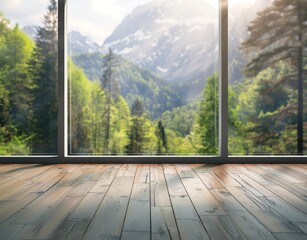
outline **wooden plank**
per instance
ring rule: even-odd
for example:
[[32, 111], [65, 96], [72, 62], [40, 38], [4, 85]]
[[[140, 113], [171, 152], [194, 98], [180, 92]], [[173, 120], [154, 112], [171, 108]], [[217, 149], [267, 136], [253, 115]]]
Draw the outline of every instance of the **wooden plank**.
[[276, 240], [276, 238], [271, 234], [269, 230], [264, 227], [255, 217], [248, 212], [246, 211], [229, 211], [228, 213], [229, 215], [233, 220], [240, 228], [243, 232], [247, 239], [268, 240]]
[[193, 166], [193, 171], [198, 172], [207, 172], [212, 169], [217, 168], [218, 168], [221, 166], [217, 164], [191, 164], [189, 165]]
[[68, 195], [68, 196], [75, 197], [81, 196], [85, 196], [89, 190], [93, 187], [96, 182], [97, 181], [85, 180], [81, 180], [70, 192]]
[[79, 205], [75, 208], [71, 215], [69, 216], [68, 221], [90, 221], [93, 217], [101, 202], [105, 194], [101, 193], [88, 193], [82, 200]]
[[177, 223], [178, 229], [182, 240], [183, 239], [210, 239], [202, 224], [197, 213], [194, 208], [192, 203], [186, 192], [178, 175], [165, 174], [165, 175], [174, 212]]
[[261, 199], [253, 195], [248, 191], [242, 187], [227, 187], [228, 191], [252, 214], [256, 217], [259, 222], [268, 229], [272, 232], [297, 232], [298, 230], [289, 220], [281, 215], [270, 206], [264, 203], [263, 203]]
[[137, 169], [137, 165], [135, 164], [123, 164], [118, 171], [117, 175], [115, 176], [120, 177], [135, 177], [136, 169]]
[[305, 222], [303, 223], [295, 223], [295, 227], [296, 225], [300, 230], [306, 234], [307, 234], [307, 223]]
[[4, 224], [0, 226], [0, 239], [6, 240], [10, 240], [23, 239], [25, 233], [32, 227], [31, 225], [21, 224]]
[[229, 175], [243, 186], [252, 193], [256, 196], [275, 196], [275, 194], [274, 194], [267, 189], [262, 186], [256, 182], [249, 178], [243, 174], [229, 174]]
[[301, 211], [291, 205], [280, 198], [278, 197], [259, 197], [263, 204], [265, 204], [276, 211], [277, 212], [282, 216], [288, 220], [293, 223], [300, 222], [307, 222], [307, 215], [305, 214]]
[[151, 219], [152, 239], [155, 240], [180, 239], [179, 234], [174, 215], [173, 211], [171, 207], [152, 207], [151, 210]]
[[195, 174], [196, 175], [189, 165], [187, 164], [175, 164], [175, 167], [181, 179], [190, 178], [195, 178]]
[[102, 167], [102, 172], [100, 177], [94, 186], [91, 188], [89, 192], [104, 193], [109, 187], [113, 181], [120, 167], [120, 165], [105, 165], [103, 169]]
[[254, 168], [250, 167], [249, 169], [253, 170], [251, 171], [256, 171], [260, 174], [272, 184], [270, 185], [278, 185], [286, 189], [294, 194], [307, 200], [306, 191], [303, 189], [299, 187], [292, 187], [295, 185], [284, 180], [281, 176], [277, 176], [269, 173], [263, 169], [256, 166]]
[[0, 201], [17, 201], [23, 198], [29, 194], [31, 192], [32, 192], [33, 188], [36, 188], [38, 184], [37, 183], [29, 182], [30, 183], [25, 183], [25, 185], [24, 186], [20, 186], [15, 188], [15, 187], [10, 190], [12, 191], [8, 191], [2, 195]]
[[32, 191], [30, 192], [45, 192], [47, 191], [57, 184], [64, 176], [62, 175], [55, 175], [51, 176], [46, 180], [42, 182], [38, 182], [38, 184], [30, 190]]
[[236, 181], [232, 178], [225, 172], [220, 169], [222, 168], [214, 168], [209, 170], [212, 175], [224, 186], [241, 186], [241, 184]]
[[286, 164], [288, 165], [282, 165], [293, 170], [296, 172], [298, 172], [304, 175], [305, 176], [305, 180], [307, 176], [307, 171], [304, 167], [303, 169], [300, 165], [290, 164], [292, 165]]
[[162, 167], [163, 165], [163, 170], [165, 175], [177, 175], [177, 172], [173, 164], [163, 164]]
[[305, 191], [307, 196], [307, 184], [295, 184], [295, 188], [299, 188], [303, 190], [300, 191]]
[[183, 186], [179, 176], [177, 175], [175, 175], [165, 174], [165, 177], [169, 193], [170, 196], [183, 196], [187, 195], [186, 190], [185, 192], [184, 186]]
[[267, 186], [271, 184], [269, 181], [264, 178], [259, 174], [247, 168], [251, 165], [246, 164], [242, 164], [240, 168], [238, 169], [240, 170], [242, 174], [244, 174], [251, 179], [252, 179], [259, 184], [263, 186]]
[[[81, 222], [76, 222], [73, 227], [65, 237], [66, 240], [81, 240], [83, 235], [87, 228], [89, 224], [89, 222], [87, 221], [83, 221]], [[56, 239], [55, 237], [54, 239]]]
[[39, 224], [44, 218], [50, 214], [57, 205], [59, 203], [63, 200], [72, 188], [70, 187], [62, 187], [60, 188], [53, 188], [49, 191], [39, 197], [32, 202], [25, 208], [18, 212], [16, 219], [15, 218], [14, 223], [23, 224]]
[[51, 237], [56, 230], [60, 225], [60, 224], [64, 222], [64, 219], [66, 219], [81, 200], [81, 197], [66, 197], [60, 204], [55, 207], [53, 211], [52, 211], [46, 216], [38, 223], [34, 225], [32, 229], [27, 232], [24, 237], [26, 239], [47, 239]]
[[192, 169], [188, 166], [183, 169], [181, 168], [185, 165], [174, 165], [179, 173], [182, 182], [194, 206], [196, 210], [199, 215], [226, 215], [226, 213], [223, 209], [219, 203], [198, 177]]
[[172, 205], [171, 204], [167, 187], [165, 179], [163, 170], [161, 165], [154, 165], [156, 166], [151, 166], [150, 171], [151, 181], [150, 185], [151, 193], [151, 206], [156, 207], [169, 207]]
[[177, 223], [180, 234], [181, 239], [184, 240], [208, 240], [210, 239], [208, 235], [208, 234], [203, 226], [200, 221], [196, 220], [189, 219], [183, 220], [185, 219], [181, 219], [177, 220]]
[[137, 167], [137, 169], [134, 182], [137, 183], [148, 183], [150, 181], [149, 178], [149, 174], [150, 170], [149, 169], [149, 165], [147, 164], [148, 165], [142, 164], [138, 164]]
[[201, 216], [201, 219], [211, 239], [218, 239], [222, 240], [227, 239], [234, 239], [238, 240], [247, 239], [247, 238], [237, 224], [228, 216]]
[[225, 211], [244, 210], [245, 210], [244, 208], [239, 201], [238, 201], [225, 189], [213, 189], [210, 191], [217, 200], [222, 207]]
[[221, 183], [214, 178], [211, 174], [212, 173], [206, 172], [197, 172], [197, 174], [202, 181], [209, 190], [213, 189], [224, 188]]
[[269, 164], [271, 165], [260, 166], [256, 166], [264, 170], [268, 173], [275, 176], [275, 177], [280, 178], [290, 183], [304, 183], [304, 182], [295, 177], [293, 177], [289, 175], [284, 172], [274, 168], [273, 165]]
[[181, 195], [179, 196], [171, 196], [171, 200], [176, 219], [189, 220], [199, 220], [199, 219], [198, 215], [193, 206], [188, 196], [189, 195]]
[[164, 165], [157, 164], [121, 165], [82, 164], [72, 165], [66, 164], [43, 166], [44, 165], [0, 165], [0, 239], [150, 239], [287, 239], [307, 239], [307, 165], [245, 165], [170, 164]]
[[129, 204], [128, 207], [126, 216], [123, 229], [123, 232], [145, 232], [149, 235], [145, 238], [150, 238], [150, 209], [149, 184], [141, 183], [134, 183]]
[[302, 233], [275, 233], [274, 236], [279, 240], [305, 240], [307, 239], [307, 235]]
[[274, 165], [274, 168], [283, 173], [296, 179], [298, 179], [303, 182], [306, 183], [307, 181], [307, 172], [303, 173], [299, 171], [295, 170], [287, 165]]
[[127, 232], [123, 231], [122, 234], [121, 238], [119, 239], [123, 240], [127, 239], [128, 240], [139, 239], [146, 240], [150, 240], [150, 232]]
[[110, 188], [102, 202], [92, 220], [87, 230], [84, 235], [84, 239], [116, 239], [120, 238], [126, 212], [129, 200], [133, 182], [133, 178], [129, 177], [116, 177], [110, 187]]
[[292, 193], [285, 189], [280, 186], [271, 186], [268, 188], [278, 196], [286, 201], [306, 214], [307, 214], [307, 202], [305, 199], [298, 197]]
[[3, 208], [0, 209], [0, 223], [2, 223], [23, 209], [28, 205], [38, 198], [41, 194], [39, 193], [29, 193], [28, 195], [16, 202], [12, 202]]
[[77, 170], [71, 173], [64, 174], [64, 177], [57, 183], [56, 187], [74, 187], [79, 183], [79, 179], [82, 175], [82, 173], [80, 169]]
[[58, 226], [58, 227], [54, 232], [52, 236], [52, 239], [61, 240], [65, 239], [66, 237], [72, 229], [74, 227], [75, 223], [76, 222], [72, 222], [64, 221], [63, 223]]

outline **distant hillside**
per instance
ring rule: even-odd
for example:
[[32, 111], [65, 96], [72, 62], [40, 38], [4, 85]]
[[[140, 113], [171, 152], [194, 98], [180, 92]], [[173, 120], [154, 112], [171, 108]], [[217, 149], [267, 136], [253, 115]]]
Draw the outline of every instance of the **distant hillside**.
[[[119, 83], [121, 93], [126, 100], [131, 105], [136, 98], [139, 97], [143, 100], [145, 107], [149, 112], [152, 118], [160, 116], [163, 112], [183, 105], [183, 101], [182, 97], [178, 95], [173, 85], [169, 83], [150, 71], [139, 67], [126, 60], [119, 56], [117, 56], [117, 66], [115, 69], [115, 75], [116, 79]], [[94, 53], [90, 54], [83, 54], [71, 57], [75, 64], [83, 69], [88, 78], [92, 80], [97, 80], [101, 78], [102, 74], [103, 54], [99, 53]]]

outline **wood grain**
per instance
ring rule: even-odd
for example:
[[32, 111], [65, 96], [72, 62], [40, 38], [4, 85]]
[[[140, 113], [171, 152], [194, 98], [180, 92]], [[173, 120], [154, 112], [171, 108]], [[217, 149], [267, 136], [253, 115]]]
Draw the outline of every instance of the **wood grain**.
[[65, 164], [54, 165], [24, 164], [0, 165], [0, 239], [73, 239], [126, 239], [141, 240], [212, 239], [255, 239], [296, 240], [307, 239], [307, 165], [289, 164], [276, 165], [272, 164], [226, 164], [222, 165], [206, 164]]

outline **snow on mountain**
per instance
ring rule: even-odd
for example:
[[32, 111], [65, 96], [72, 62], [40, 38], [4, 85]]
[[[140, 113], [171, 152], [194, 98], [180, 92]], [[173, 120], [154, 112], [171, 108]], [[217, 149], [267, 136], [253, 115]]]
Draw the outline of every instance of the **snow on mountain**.
[[[91, 40], [91, 38], [87, 36], [82, 35], [80, 32], [76, 31], [72, 31], [68, 33], [68, 39], [67, 43], [68, 49], [68, 55], [70, 56], [75, 55], [92, 53], [99, 52], [105, 52], [103, 47], [99, 46], [99, 44]], [[38, 26], [26, 26], [22, 28], [23, 33], [24, 32], [34, 40], [35, 40], [36, 34], [37, 34]]]
[[[164, 78], [170, 81], [178, 81], [183, 82], [202, 75], [209, 69], [213, 70], [217, 62], [218, 41], [217, 40], [218, 30], [217, 26], [218, 10], [202, 0], [193, 0], [187, 1], [169, 0], [167, 1], [155, 1], [138, 7], [129, 15], [125, 17], [120, 25], [114, 30], [113, 34], [106, 39], [103, 45], [106, 48], [112, 48], [115, 53], [119, 54], [133, 62], [152, 71], [157, 73]], [[210, 61], [207, 57], [210, 56]]]
[[73, 56], [71, 55], [76, 55], [83, 54], [99, 52], [103, 52], [102, 48], [95, 42], [90, 39], [92, 38], [83, 35], [77, 31], [72, 31], [68, 33], [68, 40], [67, 44], [68, 48], [68, 55]]
[[[209, 75], [218, 70], [218, 52], [219, 50], [218, 27], [219, 14], [218, 9], [213, 7], [209, 0], [162, 0], [158, 1], [153, 1], [147, 4], [137, 7], [132, 13], [125, 17], [121, 23], [105, 41], [103, 45], [106, 48], [112, 48], [115, 53], [119, 54], [133, 62], [158, 74], [169, 81], [186, 82], [196, 79], [205, 78]], [[233, 5], [229, 10], [229, 17], [230, 21], [229, 32], [229, 49], [230, 61], [235, 58], [242, 57], [239, 48], [240, 44], [247, 36], [247, 24], [255, 17], [256, 13], [255, 9], [260, 10], [272, 0], [258, 0], [255, 5], [244, 3]]]

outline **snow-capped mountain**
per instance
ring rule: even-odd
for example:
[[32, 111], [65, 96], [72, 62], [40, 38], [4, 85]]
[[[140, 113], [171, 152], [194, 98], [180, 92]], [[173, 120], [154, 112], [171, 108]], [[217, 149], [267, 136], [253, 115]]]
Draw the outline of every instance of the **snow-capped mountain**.
[[195, 78], [205, 74], [209, 69], [213, 70], [217, 67], [218, 45], [218, 20], [218, 10], [202, 0], [191, 0], [187, 1], [183, 0], [169, 1], [155, 1], [138, 7], [130, 14], [123, 21], [105, 41], [103, 46], [106, 48], [112, 48], [114, 52], [123, 56], [136, 64], [149, 69], [157, 73], [161, 76], [170, 81], [177, 81], [181, 82]]
[[82, 34], [77, 31], [72, 31], [68, 33], [68, 40], [67, 44], [68, 48], [68, 55], [72, 56], [73, 55], [85, 54], [89, 53], [102, 52], [102, 48], [96, 42], [92, 41], [90, 37], [82, 35]]
[[[68, 39], [67, 43], [68, 49], [68, 55], [72, 56], [73, 55], [85, 54], [99, 52], [103, 52], [103, 48], [97, 43], [91, 40], [91, 38], [87, 36], [82, 35], [80, 32], [76, 31], [72, 31], [68, 33]], [[38, 27], [39, 26], [35, 26], [31, 25], [32, 26], [26, 26], [22, 28], [23, 33], [24, 32], [30, 37], [31, 37], [34, 41], [37, 33]]]
[[[218, 23], [219, 15], [218, 8], [213, 6], [211, 0], [161, 0], [159, 1], [153, 1], [147, 4], [137, 7], [132, 13], [125, 17], [121, 23], [105, 41], [103, 45], [106, 48], [112, 48], [114, 52], [143, 67], [150, 69], [169, 81], [186, 82], [197, 79], [204, 79], [209, 75], [218, 70], [218, 58], [219, 44], [218, 33], [219, 29]], [[268, 0], [258, 0], [256, 4], [241, 3], [241, 4], [232, 5], [229, 12], [230, 17], [229, 38], [230, 61], [234, 58], [238, 58], [240, 42], [247, 37], [246, 27], [249, 22], [256, 14], [255, 9], [259, 10], [268, 4]]]

